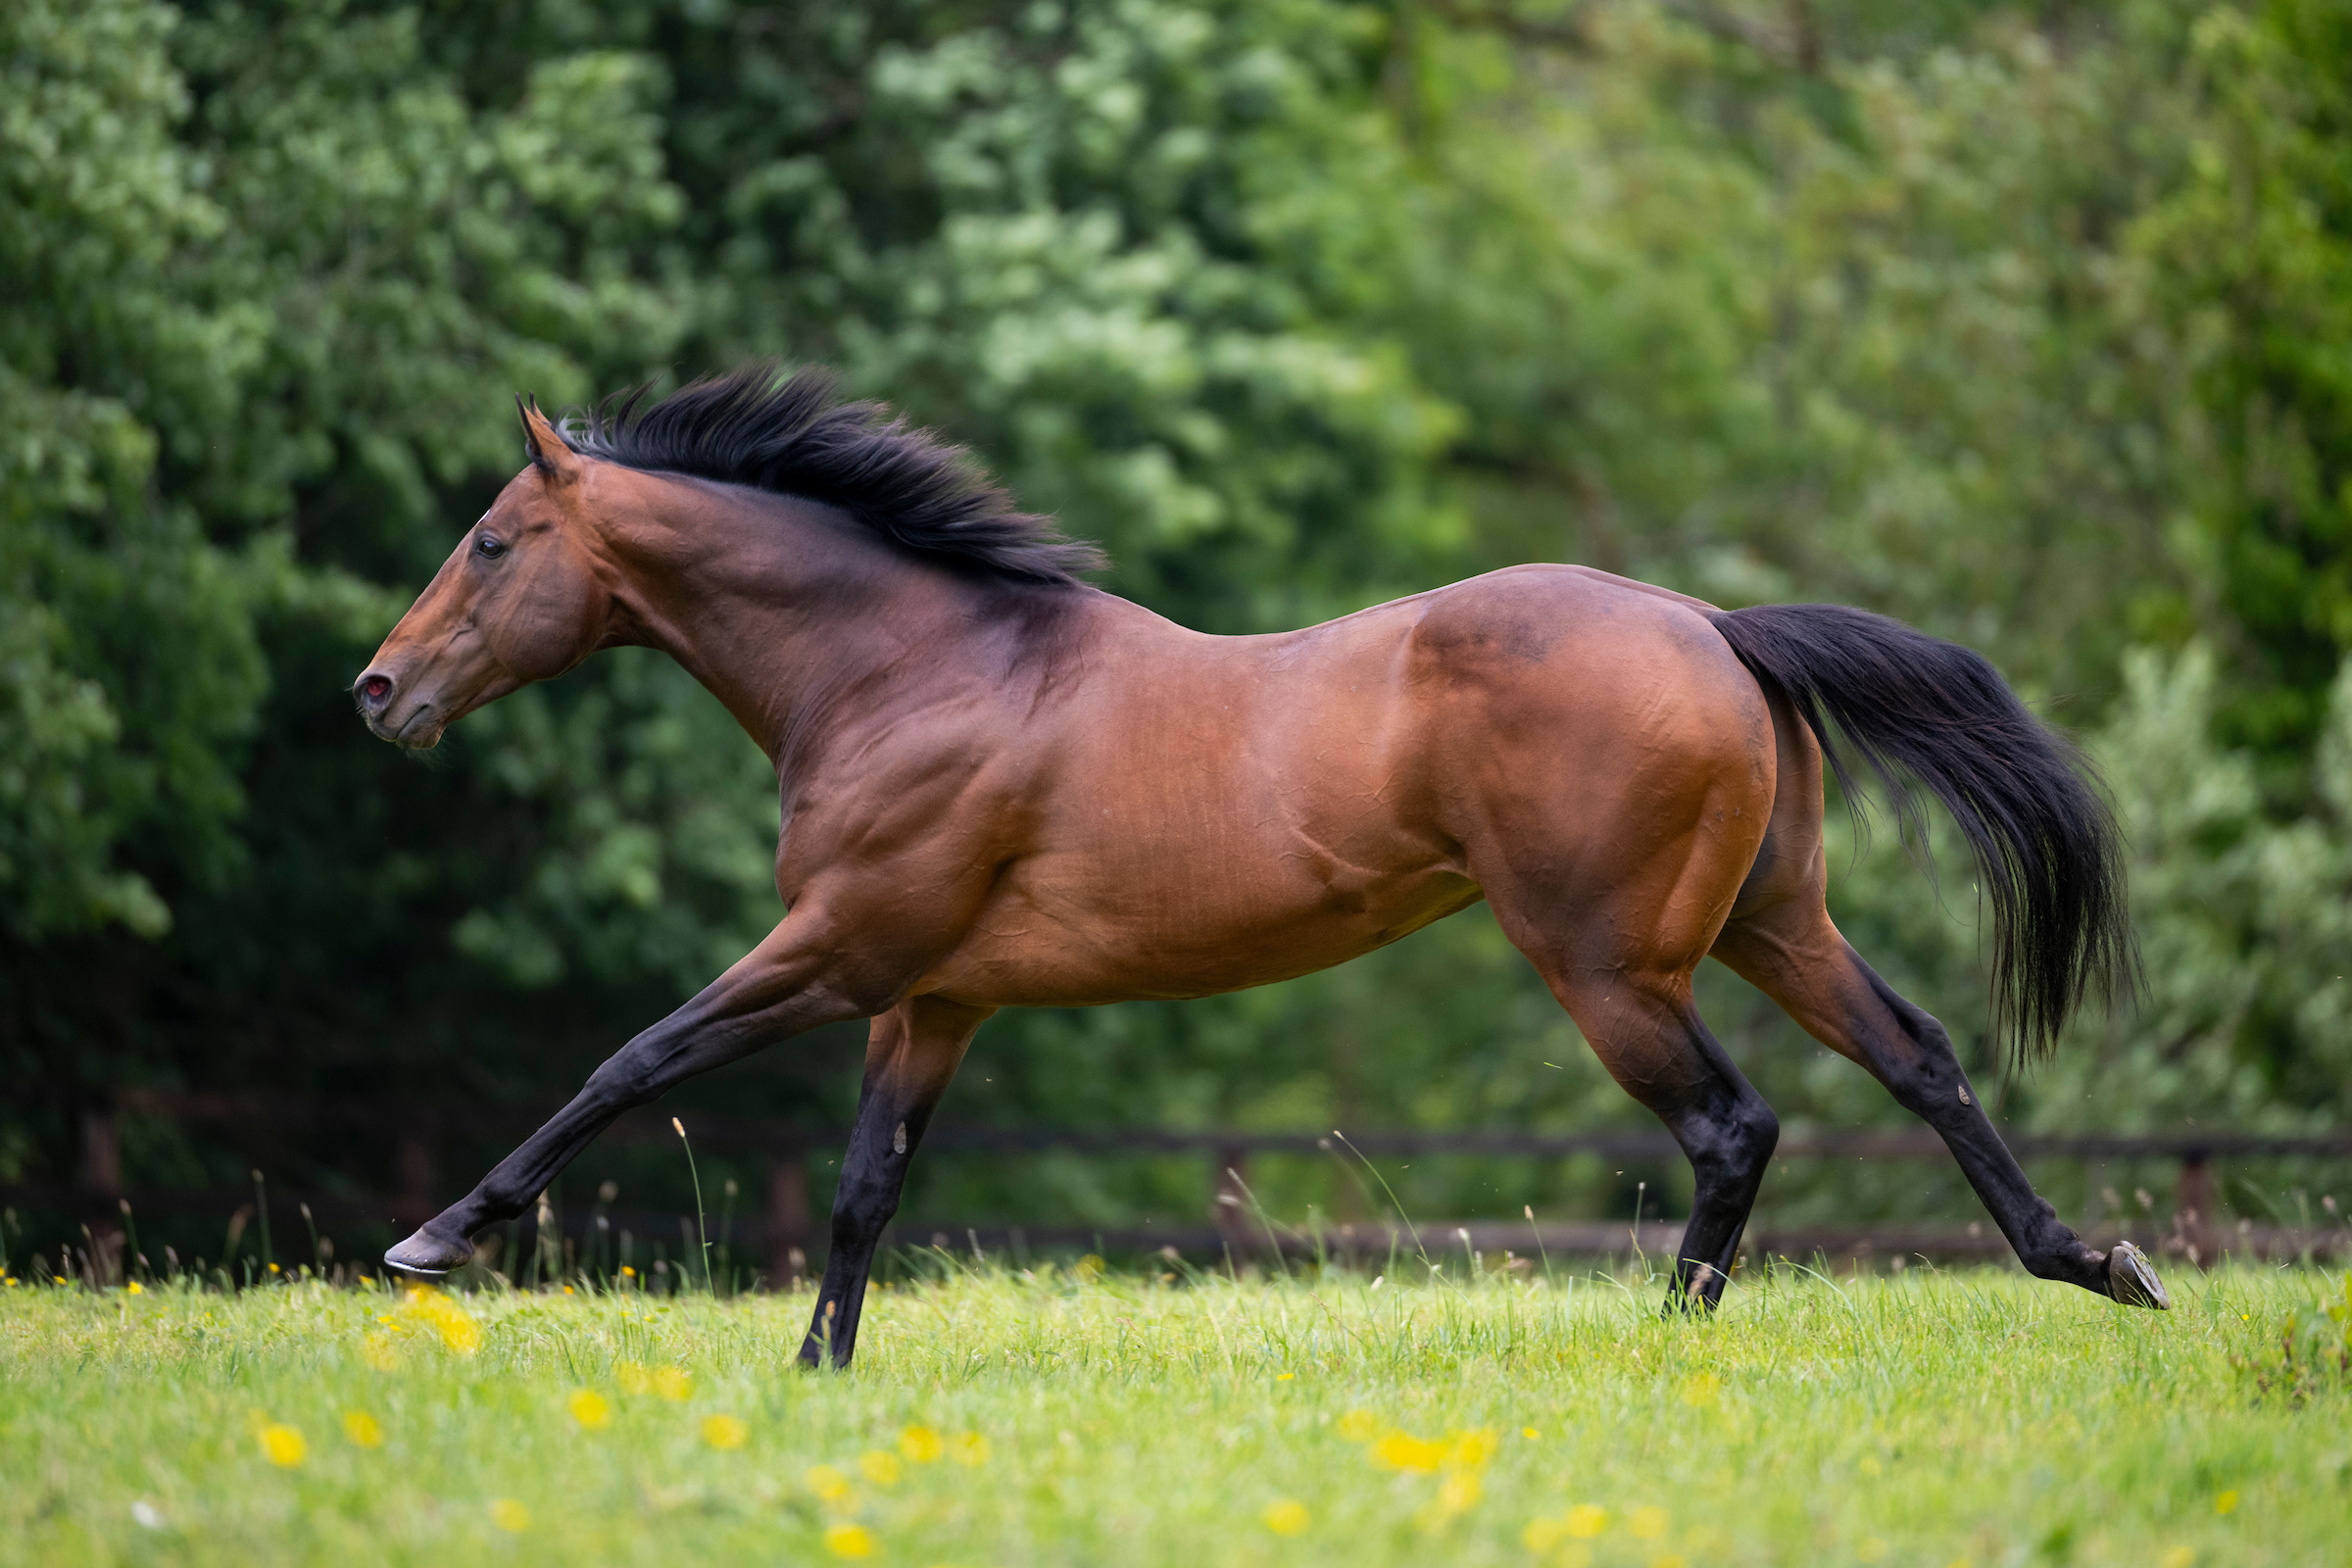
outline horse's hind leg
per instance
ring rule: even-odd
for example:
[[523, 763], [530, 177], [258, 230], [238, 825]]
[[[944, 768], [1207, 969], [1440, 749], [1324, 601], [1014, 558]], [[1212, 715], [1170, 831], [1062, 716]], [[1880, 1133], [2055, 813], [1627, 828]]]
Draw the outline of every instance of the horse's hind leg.
[[1695, 1180], [1691, 1208], [1679, 1248], [1669, 1307], [1715, 1304], [1720, 1298], [1780, 1132], [1776, 1115], [1702, 1024], [1692, 1004], [1689, 972], [1644, 972], [1639, 968], [1586, 967], [1537, 958], [1538, 967], [1615, 1080], [1662, 1120], [1689, 1158]]
[[1821, 904], [1818, 887], [1809, 883], [1787, 898], [1730, 920], [1714, 947], [1714, 956], [1768, 994], [1816, 1039], [1866, 1068], [1905, 1106], [1939, 1134], [2026, 1268], [2037, 1277], [2065, 1281], [2129, 1304], [2164, 1307], [2170, 1303], [2145, 1256], [2126, 1242], [2107, 1254], [2088, 1246], [2033, 1188], [1985, 1115], [1940, 1023], [1895, 992], [1843, 942]]
[[861, 1306], [881, 1233], [896, 1211], [909, 1162], [976, 1030], [994, 1011], [921, 996], [873, 1018], [857, 1119], [845, 1156], [833, 1209], [831, 1243], [811, 1325], [800, 1355], [802, 1364], [847, 1366], [854, 1351]]

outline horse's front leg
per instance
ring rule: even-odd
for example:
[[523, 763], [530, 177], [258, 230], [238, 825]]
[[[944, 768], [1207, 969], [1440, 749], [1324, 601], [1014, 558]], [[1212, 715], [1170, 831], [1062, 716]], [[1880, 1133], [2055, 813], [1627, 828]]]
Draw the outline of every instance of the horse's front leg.
[[387, 1268], [411, 1277], [440, 1278], [472, 1258], [474, 1233], [520, 1213], [586, 1146], [624, 1111], [656, 1099], [679, 1082], [808, 1029], [871, 1013], [880, 1003], [858, 1000], [869, 991], [843, 974], [835, 957], [834, 932], [821, 920], [796, 915], [780, 925], [756, 949], [685, 1005], [639, 1035], [598, 1068], [575, 1098], [489, 1173], [471, 1192], [384, 1255]]
[[896, 1211], [910, 1160], [976, 1030], [996, 1009], [970, 1006], [934, 997], [916, 997], [873, 1019], [857, 1120], [844, 1160], [833, 1209], [830, 1248], [811, 1326], [799, 1356], [805, 1366], [850, 1362], [873, 1258], [882, 1231]]

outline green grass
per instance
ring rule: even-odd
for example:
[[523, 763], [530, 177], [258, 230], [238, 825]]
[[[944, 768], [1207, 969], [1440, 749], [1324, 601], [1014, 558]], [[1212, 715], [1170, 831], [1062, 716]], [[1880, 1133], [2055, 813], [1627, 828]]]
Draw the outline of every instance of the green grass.
[[[809, 1299], [477, 1295], [442, 1320], [398, 1297], [304, 1285], [238, 1296], [15, 1288], [0, 1293], [0, 1561], [35, 1563], [780, 1563], [835, 1560], [826, 1539], [898, 1564], [1687, 1563], [2303, 1564], [2352, 1560], [2352, 1398], [2336, 1376], [2298, 1396], [2258, 1380], [2286, 1324], [2347, 1298], [2337, 1276], [2245, 1271], [2175, 1278], [2176, 1311], [2153, 1315], [2000, 1272], [1829, 1281], [1788, 1271], [1740, 1284], [1712, 1321], [1661, 1321], [1653, 1287], [1593, 1278], [1370, 1288], [1364, 1279], [1188, 1284], [1041, 1270], [1036, 1278], [988, 1272], [875, 1293], [855, 1372], [812, 1377], [791, 1369]], [[1563, 1528], [1578, 1507], [1608, 1515], [1590, 1540]], [[583, 1389], [610, 1410], [600, 1430], [572, 1414]], [[373, 1447], [346, 1434], [351, 1411], [381, 1433]]]

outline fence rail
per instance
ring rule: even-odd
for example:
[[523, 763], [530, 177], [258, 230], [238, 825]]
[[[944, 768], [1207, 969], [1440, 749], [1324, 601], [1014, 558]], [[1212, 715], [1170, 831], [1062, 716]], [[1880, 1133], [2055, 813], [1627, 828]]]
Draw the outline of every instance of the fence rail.
[[[1221, 1130], [1004, 1128], [940, 1125], [924, 1139], [929, 1152], [1012, 1154], [1070, 1150], [1098, 1157], [1209, 1155], [1213, 1200], [1197, 1222], [1107, 1226], [898, 1222], [893, 1243], [996, 1252], [1081, 1248], [1216, 1257], [1328, 1250], [1360, 1259], [1446, 1251], [1593, 1255], [1642, 1251], [1670, 1255], [1679, 1243], [1679, 1224], [1492, 1220], [1326, 1225], [1311, 1235], [1266, 1224], [1250, 1200], [1247, 1171], [1253, 1158], [1270, 1155], [1475, 1156], [1560, 1160], [1588, 1154], [1637, 1161], [1679, 1161], [1680, 1150], [1663, 1130], [1631, 1128], [1574, 1132], [1385, 1130], [1344, 1135]], [[416, 1226], [457, 1194], [437, 1190], [435, 1150], [455, 1141], [514, 1142], [553, 1112], [561, 1102], [520, 1104], [443, 1100], [427, 1102], [272, 1095], [164, 1094], [140, 1091], [122, 1095], [116, 1110], [85, 1119], [81, 1182], [0, 1186], [0, 1201], [110, 1226], [125, 1199], [143, 1213], [226, 1215], [252, 1200], [242, 1190], [124, 1192], [115, 1115], [242, 1128], [254, 1152], [282, 1141], [270, 1130], [298, 1126], [391, 1140], [400, 1191], [385, 1196], [273, 1190], [270, 1206], [290, 1218], [305, 1203], [322, 1226]], [[2180, 1165], [2171, 1210], [2162, 1223], [2151, 1210], [2135, 1240], [2203, 1265], [2227, 1253], [2270, 1257], [2352, 1251], [2352, 1232], [2339, 1223], [2311, 1230], [2217, 1223], [2213, 1161], [2297, 1159], [2352, 1162], [2352, 1133], [2288, 1136], [2191, 1128], [2157, 1134], [2005, 1134], [2020, 1159], [2166, 1160]], [[765, 1213], [743, 1218], [741, 1231], [775, 1282], [798, 1280], [822, 1234], [810, 1217], [809, 1154], [840, 1148], [846, 1134], [753, 1116], [692, 1111], [690, 1129], [699, 1149], [759, 1153], [767, 1163]], [[1984, 1221], [1961, 1226], [1757, 1226], [1744, 1242], [1750, 1254], [1847, 1257], [2000, 1258], [2009, 1254], [2000, 1233]], [[1797, 1129], [1783, 1134], [1775, 1160], [1948, 1159], [1948, 1152], [1929, 1129]], [[672, 1139], [667, 1112], [646, 1109], [623, 1117], [606, 1137], [627, 1142]], [[636, 1210], [607, 1214], [611, 1223], [661, 1235], [676, 1216]], [[564, 1229], [580, 1240], [583, 1215], [564, 1215]]]

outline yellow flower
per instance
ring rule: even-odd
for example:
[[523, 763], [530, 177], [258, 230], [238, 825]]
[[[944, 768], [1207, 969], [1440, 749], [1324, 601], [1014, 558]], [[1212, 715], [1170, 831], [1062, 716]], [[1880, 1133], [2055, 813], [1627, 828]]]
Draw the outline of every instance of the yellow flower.
[[342, 1425], [350, 1441], [363, 1448], [372, 1448], [380, 1446], [384, 1441], [384, 1435], [379, 1423], [368, 1412], [355, 1409], [345, 1412], [342, 1418]]
[[1869, 1537], [1860, 1542], [1856, 1548], [1856, 1557], [1863, 1562], [1876, 1562], [1884, 1560], [1887, 1556], [1889, 1549], [1888, 1544], [1881, 1538]]
[[1681, 1393], [1682, 1402], [1693, 1408], [1705, 1408], [1717, 1403], [1721, 1386], [1720, 1380], [1712, 1373], [1701, 1373], [1686, 1381]]
[[1649, 1559], [1648, 1568], [1687, 1568], [1687, 1561], [1682, 1555], [1674, 1553], [1664, 1553]]
[[2233, 1489], [2220, 1493], [2215, 1499], [2214, 1510], [2217, 1515], [2227, 1516], [2235, 1510], [2239, 1501], [2239, 1493]]
[[1522, 1438], [1528, 1440], [1539, 1440], [1542, 1436], [1541, 1430], [1532, 1426], [1524, 1426], [1521, 1430]]
[[846, 1496], [850, 1490], [846, 1475], [831, 1465], [819, 1465], [810, 1468], [804, 1473], [803, 1481], [819, 1499], [828, 1502], [836, 1502]]
[[1358, 1409], [1348, 1411], [1340, 1418], [1336, 1425], [1337, 1434], [1346, 1441], [1358, 1443], [1371, 1441], [1379, 1432], [1378, 1420], [1369, 1412]]
[[1089, 1253], [1079, 1258], [1073, 1266], [1073, 1271], [1081, 1281], [1090, 1281], [1101, 1275], [1105, 1267], [1104, 1259], [1098, 1255]]
[[1479, 1429], [1471, 1431], [1451, 1433], [1452, 1450], [1448, 1457], [1452, 1464], [1472, 1468], [1481, 1467], [1491, 1459], [1498, 1446], [1495, 1433], [1491, 1429]]
[[511, 1533], [519, 1533], [527, 1529], [531, 1517], [526, 1506], [516, 1499], [502, 1497], [493, 1500], [489, 1507], [492, 1522], [498, 1529]]
[[1279, 1382], [1287, 1382], [1295, 1380], [1295, 1374], [1290, 1372], [1284, 1372], [1277, 1375], [1274, 1381]]
[[1464, 1512], [1480, 1499], [1483, 1490], [1481, 1479], [1475, 1472], [1464, 1470], [1448, 1474], [1441, 1484], [1437, 1501], [1442, 1511], [1448, 1515]]
[[1598, 1538], [1608, 1529], [1609, 1515], [1605, 1509], [1589, 1503], [1571, 1507], [1563, 1518], [1566, 1536], [1576, 1540], [1590, 1540]]
[[613, 1370], [614, 1379], [622, 1392], [634, 1395], [649, 1392], [652, 1386], [651, 1377], [642, 1365], [633, 1361], [624, 1360], [616, 1363]]
[[742, 1448], [749, 1438], [748, 1425], [739, 1418], [728, 1415], [715, 1414], [706, 1418], [701, 1425], [701, 1433], [705, 1442], [714, 1449], [731, 1450]]
[[1286, 1498], [1271, 1503], [1264, 1511], [1262, 1517], [1267, 1528], [1278, 1536], [1296, 1537], [1304, 1533], [1311, 1523], [1308, 1510], [1297, 1501]]
[[1637, 1509], [1629, 1516], [1628, 1531], [1638, 1540], [1661, 1540], [1667, 1532], [1668, 1516], [1664, 1509], [1652, 1505]]
[[1370, 1451], [1374, 1462], [1385, 1467], [1413, 1473], [1430, 1474], [1437, 1472], [1448, 1456], [1448, 1448], [1445, 1443], [1416, 1439], [1400, 1431], [1392, 1431], [1374, 1444]]
[[2194, 1561], [2194, 1552], [2192, 1548], [2183, 1545], [2171, 1548], [2159, 1561], [2159, 1568], [2191, 1568]]
[[611, 1423], [612, 1413], [610, 1402], [602, 1396], [594, 1391], [584, 1389], [574, 1392], [568, 1398], [567, 1407], [573, 1419], [584, 1429], [593, 1431], [605, 1429]]
[[677, 1366], [665, 1366], [653, 1373], [652, 1385], [654, 1392], [663, 1398], [674, 1401], [686, 1401], [693, 1396], [693, 1382], [689, 1374]]
[[482, 1336], [479, 1324], [446, 1292], [414, 1286], [407, 1294], [407, 1316], [432, 1328], [447, 1348], [463, 1354], [473, 1354], [480, 1347]]
[[977, 1466], [985, 1463], [990, 1456], [990, 1444], [984, 1436], [969, 1431], [953, 1435], [948, 1441], [949, 1453], [956, 1462], [968, 1466]]
[[897, 1445], [900, 1454], [908, 1461], [918, 1463], [933, 1463], [941, 1457], [943, 1450], [941, 1439], [934, 1430], [920, 1426], [910, 1426], [903, 1430]]
[[362, 1359], [374, 1371], [392, 1371], [397, 1363], [394, 1344], [388, 1334], [370, 1334], [364, 1339], [361, 1348]]
[[825, 1531], [822, 1539], [825, 1546], [834, 1555], [845, 1558], [864, 1558], [872, 1555], [877, 1547], [873, 1534], [863, 1527], [853, 1523], [843, 1523], [831, 1526]]
[[890, 1452], [876, 1449], [861, 1454], [858, 1460], [858, 1468], [866, 1480], [878, 1486], [895, 1486], [902, 1477], [902, 1466], [898, 1457]]
[[125, 1287], [126, 1294], [135, 1296], [143, 1293], [143, 1286], [135, 1280], [127, 1283]]
[[1545, 1517], [1540, 1517], [1530, 1521], [1523, 1531], [1521, 1539], [1527, 1549], [1540, 1555], [1548, 1552], [1567, 1536], [1567, 1527], [1563, 1520]]
[[301, 1465], [307, 1456], [307, 1444], [301, 1433], [291, 1426], [272, 1423], [262, 1426], [258, 1433], [258, 1441], [264, 1455], [270, 1463], [282, 1468], [292, 1468]]

